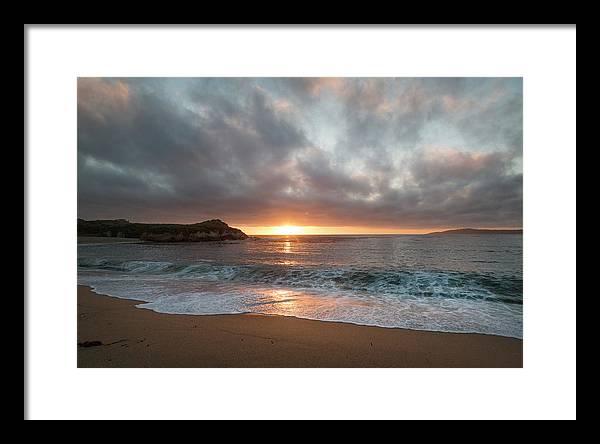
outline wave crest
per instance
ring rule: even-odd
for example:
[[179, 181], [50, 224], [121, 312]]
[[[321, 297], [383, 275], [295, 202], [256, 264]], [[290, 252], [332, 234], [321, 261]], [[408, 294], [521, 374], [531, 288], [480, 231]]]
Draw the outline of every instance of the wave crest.
[[444, 270], [414, 270], [407, 268], [377, 268], [341, 267], [268, 265], [263, 264], [222, 265], [205, 262], [190, 264], [154, 261], [121, 261], [82, 258], [78, 262], [79, 270], [91, 270], [104, 271], [129, 275], [156, 275], [164, 278], [195, 279], [206, 281], [269, 285], [297, 288], [376, 293], [404, 297], [482, 300], [522, 305], [522, 280], [516, 276], [497, 276], [490, 274], [460, 272]]

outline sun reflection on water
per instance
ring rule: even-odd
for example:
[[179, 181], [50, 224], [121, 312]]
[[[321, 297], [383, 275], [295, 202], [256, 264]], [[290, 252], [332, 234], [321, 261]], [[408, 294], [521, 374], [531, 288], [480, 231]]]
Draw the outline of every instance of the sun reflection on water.
[[296, 297], [296, 293], [293, 291], [282, 289], [266, 289], [262, 292], [270, 301], [270, 305], [274, 308], [272, 304], [276, 304], [277, 310], [282, 310], [286, 312], [293, 312], [297, 305]]
[[289, 240], [283, 242], [283, 252], [286, 254], [288, 254], [292, 252], [292, 247], [291, 249], [292, 244]]

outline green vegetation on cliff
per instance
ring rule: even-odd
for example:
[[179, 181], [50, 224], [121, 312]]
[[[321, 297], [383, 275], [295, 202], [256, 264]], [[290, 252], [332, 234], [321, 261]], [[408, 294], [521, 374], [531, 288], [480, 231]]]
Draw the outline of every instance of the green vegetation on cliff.
[[142, 240], [161, 242], [190, 242], [220, 240], [239, 240], [248, 238], [248, 236], [240, 230], [229, 226], [219, 219], [210, 220], [193, 224], [165, 224], [131, 223], [124, 219], [87, 221], [78, 218], [77, 231], [78, 236], [118, 237], [131, 238], [138, 238]]

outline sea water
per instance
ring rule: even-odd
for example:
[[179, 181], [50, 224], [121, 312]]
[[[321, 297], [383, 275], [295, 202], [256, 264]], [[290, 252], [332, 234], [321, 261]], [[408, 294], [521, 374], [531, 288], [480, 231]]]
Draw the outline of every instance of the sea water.
[[78, 283], [92, 286], [98, 293], [144, 301], [138, 306], [159, 312], [202, 315], [211, 314], [255, 313], [290, 316], [326, 321], [337, 321], [367, 325], [450, 332], [480, 333], [522, 338], [523, 310], [522, 234], [448, 234], [444, 235], [266, 236], [241, 241], [161, 244], [78, 244]]

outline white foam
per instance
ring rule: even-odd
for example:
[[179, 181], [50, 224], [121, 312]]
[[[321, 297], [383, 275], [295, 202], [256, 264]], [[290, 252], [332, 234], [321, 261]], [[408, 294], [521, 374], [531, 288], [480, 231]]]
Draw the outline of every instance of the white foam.
[[323, 290], [264, 287], [259, 286], [179, 281], [177, 285], [173, 285], [173, 281], [150, 278], [132, 280], [80, 275], [79, 282], [92, 286], [97, 292], [113, 296], [145, 301], [140, 307], [163, 313], [204, 315], [250, 313], [290, 316], [315, 320], [345, 322], [363, 325], [461, 333], [478, 333], [522, 338], [522, 306], [494, 302], [458, 299], [442, 299], [396, 298], [347, 292], [328, 292]]

